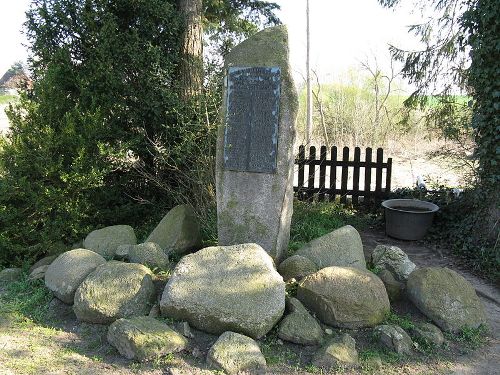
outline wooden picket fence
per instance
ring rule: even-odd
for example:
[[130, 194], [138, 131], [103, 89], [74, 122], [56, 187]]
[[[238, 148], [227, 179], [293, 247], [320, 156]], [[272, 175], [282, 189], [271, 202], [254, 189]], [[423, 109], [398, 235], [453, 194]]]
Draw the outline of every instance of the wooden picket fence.
[[[312, 201], [316, 197], [318, 201], [334, 201], [338, 195], [341, 202], [346, 203], [349, 195], [354, 206], [361, 203], [360, 196], [364, 204], [378, 202], [387, 197], [391, 189], [392, 158], [384, 159], [384, 152], [382, 148], [376, 149], [376, 160], [372, 161], [372, 148], [365, 148], [365, 159], [361, 161], [361, 151], [360, 147], [355, 147], [353, 160], [350, 160], [350, 147], [344, 147], [342, 151], [341, 160], [338, 160], [337, 146], [331, 147], [329, 158], [326, 146], [321, 146], [318, 160], [315, 146], [309, 147], [309, 154], [306, 158], [305, 146], [301, 145], [295, 163], [298, 167], [298, 182], [294, 187], [294, 192], [299, 200]], [[336, 168], [340, 168], [340, 187], [337, 180], [338, 172]], [[307, 177], [305, 181], [305, 171], [307, 165]], [[376, 177], [373, 185], [373, 173]], [[326, 186], [328, 176], [329, 187]], [[319, 179], [317, 175], [317, 169], [319, 173]], [[353, 182], [348, 184], [349, 179]], [[364, 181], [360, 183], [362, 177]]]

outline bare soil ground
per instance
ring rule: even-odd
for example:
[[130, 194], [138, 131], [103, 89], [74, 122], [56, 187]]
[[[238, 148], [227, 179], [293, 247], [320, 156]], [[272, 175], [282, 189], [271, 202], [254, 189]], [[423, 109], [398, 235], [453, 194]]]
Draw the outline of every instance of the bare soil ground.
[[[195, 337], [188, 352], [168, 356], [149, 363], [138, 363], [124, 359], [106, 341], [106, 326], [81, 323], [76, 320], [71, 308], [54, 299], [50, 304], [47, 324], [37, 324], [19, 314], [0, 314], [0, 375], [21, 374], [156, 374], [186, 375], [191, 374], [212, 374], [217, 373], [207, 368], [204, 359], [209, 348], [218, 337], [193, 330]], [[329, 373], [357, 374], [497, 374], [500, 361], [500, 294], [496, 287], [458, 268], [451, 257], [414, 242], [397, 241], [376, 230], [369, 230], [362, 233], [367, 258], [377, 244], [393, 244], [402, 248], [418, 266], [443, 266], [454, 268], [472, 282], [486, 307], [490, 320], [490, 331], [481, 349], [475, 349], [455, 338], [448, 337], [447, 344], [441, 349], [422, 352], [410, 357], [401, 357], [384, 351], [372, 341], [370, 330], [348, 331], [356, 340], [362, 366], [356, 369], [338, 369]], [[259, 342], [268, 362], [268, 374], [329, 374], [308, 364], [316, 349], [281, 342], [273, 331]], [[417, 322], [426, 319], [408, 301], [392, 305], [394, 312], [405, 319]], [[384, 361], [383, 367], [377, 370], [370, 367], [368, 360], [375, 353], [379, 353]], [[340, 331], [333, 329], [335, 335]]]

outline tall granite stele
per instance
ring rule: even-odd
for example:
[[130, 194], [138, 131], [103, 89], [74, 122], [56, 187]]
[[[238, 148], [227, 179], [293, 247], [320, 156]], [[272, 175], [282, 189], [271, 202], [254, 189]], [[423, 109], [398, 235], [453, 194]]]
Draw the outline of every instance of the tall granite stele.
[[234, 48], [225, 59], [226, 76], [222, 114], [224, 120], [218, 131], [216, 176], [217, 190], [218, 236], [220, 246], [254, 242], [262, 246], [275, 261], [279, 261], [288, 246], [292, 212], [295, 127], [298, 107], [298, 100], [289, 65], [288, 33], [284, 25], [263, 30]]

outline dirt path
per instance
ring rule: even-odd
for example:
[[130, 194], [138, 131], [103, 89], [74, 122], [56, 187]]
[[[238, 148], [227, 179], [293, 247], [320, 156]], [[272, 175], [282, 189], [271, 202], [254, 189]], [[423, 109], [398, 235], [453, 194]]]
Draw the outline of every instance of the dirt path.
[[478, 374], [491, 375], [500, 373], [500, 291], [496, 286], [474, 275], [458, 266], [453, 258], [438, 250], [434, 250], [413, 241], [403, 241], [394, 239], [387, 236], [383, 232], [377, 231], [367, 231], [361, 234], [364, 246], [365, 256], [369, 259], [371, 253], [376, 246], [380, 244], [397, 246], [407, 253], [410, 259], [419, 267], [427, 267], [432, 266], [447, 267], [456, 271], [469, 281], [475, 288], [485, 307], [488, 315], [490, 328], [488, 345], [473, 354], [458, 358], [451, 368], [451, 373], [456, 374]]

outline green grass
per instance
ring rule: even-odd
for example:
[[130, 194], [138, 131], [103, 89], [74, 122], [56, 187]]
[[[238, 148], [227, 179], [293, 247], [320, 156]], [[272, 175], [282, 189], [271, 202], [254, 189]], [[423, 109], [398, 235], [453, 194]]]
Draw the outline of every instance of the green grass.
[[295, 200], [291, 226], [289, 252], [292, 254], [304, 244], [314, 239], [322, 236], [345, 225], [351, 225], [360, 230], [371, 224], [374, 220], [373, 218], [360, 212], [348, 208], [336, 202], [302, 202]]
[[486, 336], [488, 331], [487, 327], [485, 325], [481, 325], [477, 328], [472, 328], [466, 327], [462, 329], [459, 333], [453, 334], [449, 333], [445, 333], [446, 338], [450, 340], [454, 341], [460, 344], [467, 349], [474, 350], [479, 348], [485, 345], [487, 340]]
[[15, 95], [9, 95], [3, 94], [5, 95], [0, 94], [0, 105], [7, 104], [13, 101], [15, 101], [19, 98]]
[[415, 325], [411, 319], [412, 318], [408, 315], [402, 316], [398, 315], [391, 311], [389, 315], [386, 320], [386, 323], [389, 324], [396, 325], [402, 328], [403, 330], [407, 331], [411, 330], [415, 328]]

